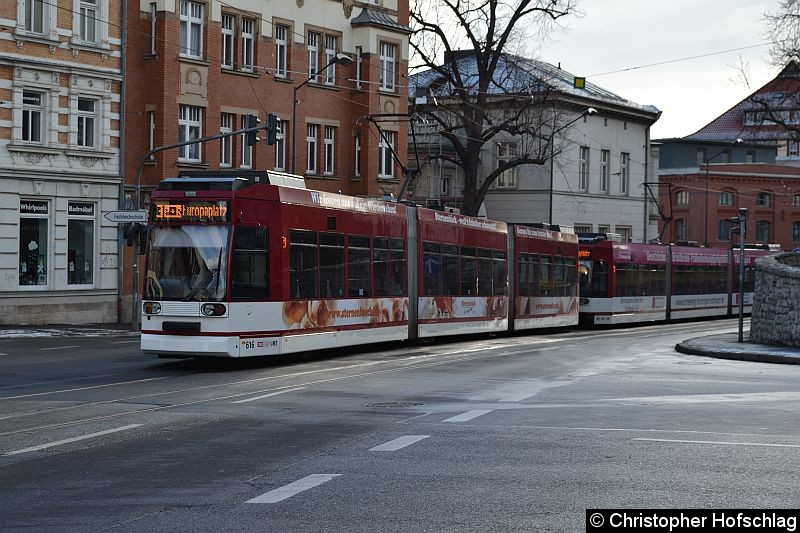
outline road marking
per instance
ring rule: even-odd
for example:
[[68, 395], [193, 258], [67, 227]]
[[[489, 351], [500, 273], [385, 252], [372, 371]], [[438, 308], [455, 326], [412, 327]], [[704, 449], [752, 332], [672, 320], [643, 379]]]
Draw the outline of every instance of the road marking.
[[266, 493], [250, 500], [244, 503], [278, 503], [304, 491], [314, 488], [335, 478], [342, 474], [313, 474], [294, 482]]
[[126, 385], [168, 379], [170, 376], [161, 376], [163, 377], [148, 378], [137, 380], [110, 383], [99, 385], [51, 391], [13, 396], [0, 397], [0, 400], [10, 400], [34, 397], [46, 395], [89, 390], [114, 386], [121, 385]]
[[444, 420], [444, 422], [461, 422], [468, 421], [488, 413], [492, 412], [492, 410], [471, 410], [466, 412]]
[[5, 453], [3, 455], [7, 456], [36, 451], [64, 444], [85, 440], [99, 436], [110, 434], [140, 427], [143, 424], [132, 424], [121, 427], [80, 436], [53, 442], [27, 448]]
[[745, 442], [717, 441], [706, 441], [662, 439], [640, 438], [636, 438], [632, 440], [639, 441], [675, 443], [698, 444], [723, 445], [746, 446], [767, 447], [794, 448], [800, 448], [800, 445], [784, 444], [759, 443]]
[[746, 402], [756, 402], [795, 401], [800, 400], [800, 392], [792, 391], [779, 391], [777, 392], [735, 393], [703, 394], [695, 395], [679, 395], [663, 396], [610, 398], [601, 400], [608, 402], [631, 402], [649, 404], [691, 404], [698, 403], [702, 404], [713, 403]]
[[129, 341], [120, 341], [109, 343], [113, 345], [128, 344], [138, 344], [142, 341], [138, 340], [131, 340]]
[[372, 448], [368, 451], [387, 452], [396, 451], [403, 448], [427, 438], [431, 435], [406, 435]]
[[258, 400], [279, 395], [300, 390], [303, 390], [307, 387], [296, 387], [293, 388], [282, 390], [263, 395], [245, 399], [231, 402], [231, 403], [236, 404], [249, 402]]
[[69, 346], [62, 346], [46, 348], [41, 348], [38, 350], [43, 351], [59, 350], [64, 349], [78, 348], [80, 347], [76, 345], [72, 346], [73, 345]]

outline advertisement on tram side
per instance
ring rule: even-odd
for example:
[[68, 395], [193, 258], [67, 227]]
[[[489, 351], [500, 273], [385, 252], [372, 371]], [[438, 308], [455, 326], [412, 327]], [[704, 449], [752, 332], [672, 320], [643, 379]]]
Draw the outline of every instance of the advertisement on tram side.
[[453, 319], [490, 319], [503, 318], [507, 316], [508, 296], [465, 297], [443, 296], [419, 297], [419, 320], [424, 321], [431, 321]]
[[408, 298], [404, 297], [392, 298], [317, 300], [295, 300], [284, 302], [282, 310], [283, 323], [287, 329], [294, 329], [306, 330], [331, 327], [356, 326], [370, 324], [381, 325], [408, 321]]

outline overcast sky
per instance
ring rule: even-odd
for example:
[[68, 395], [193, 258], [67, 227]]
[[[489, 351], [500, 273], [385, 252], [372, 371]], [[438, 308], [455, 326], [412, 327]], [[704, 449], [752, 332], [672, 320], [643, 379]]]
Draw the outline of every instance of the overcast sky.
[[[672, 0], [668, 2], [644, 2], [640, 0], [577, 0], [584, 17], [569, 19], [567, 32], [559, 32], [535, 54], [544, 61], [556, 65], [560, 62], [563, 69], [639, 104], [652, 104], [663, 112], [651, 131], [651, 138], [683, 137], [695, 132], [776, 76], [779, 71], [769, 65], [762, 14], [777, 11], [778, 0]], [[749, 69], [749, 87], [742, 80], [737, 66], [743, 62]], [[715, 53], [698, 59], [674, 60]], [[750, 48], [724, 53], [716, 53], [746, 47]], [[670, 61], [660, 66], [644, 66]], [[643, 68], [610, 73], [635, 67]]]

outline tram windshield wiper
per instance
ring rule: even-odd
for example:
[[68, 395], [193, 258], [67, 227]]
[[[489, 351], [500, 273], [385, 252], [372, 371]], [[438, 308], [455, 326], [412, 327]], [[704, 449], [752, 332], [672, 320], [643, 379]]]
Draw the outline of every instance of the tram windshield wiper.
[[214, 282], [217, 277], [218, 279], [219, 269], [212, 269], [207, 272], [211, 275], [206, 276], [197, 283], [184, 298], [183, 301], [189, 301], [193, 299], [198, 294]]

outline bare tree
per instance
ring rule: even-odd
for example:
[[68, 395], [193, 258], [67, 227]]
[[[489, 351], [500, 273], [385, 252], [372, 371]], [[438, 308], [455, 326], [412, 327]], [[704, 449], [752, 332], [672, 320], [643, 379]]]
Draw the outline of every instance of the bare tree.
[[770, 55], [773, 65], [783, 67], [791, 62], [800, 60], [800, 0], [781, 0], [778, 9], [773, 13], [764, 14], [764, 21], [766, 26], [765, 37], [771, 42]]
[[[428, 104], [414, 108], [416, 113], [437, 124], [439, 133], [453, 145], [455, 151], [451, 161], [464, 171], [464, 214], [476, 215], [490, 186], [507, 170], [526, 164], [543, 164], [554, 151], [548, 145], [559, 121], [547, 104], [553, 90], [542, 72], [531, 72], [527, 63], [515, 54], [528, 41], [546, 36], [563, 17], [578, 14], [574, 0], [439, 0], [435, 2], [416, 0], [409, 15], [413, 32], [410, 44], [416, 65], [410, 68], [421, 71], [415, 77], [418, 87], [425, 87]], [[518, 137], [516, 152], [481, 177], [481, 148], [503, 134]]]

